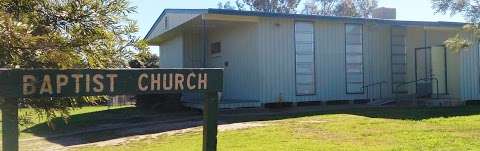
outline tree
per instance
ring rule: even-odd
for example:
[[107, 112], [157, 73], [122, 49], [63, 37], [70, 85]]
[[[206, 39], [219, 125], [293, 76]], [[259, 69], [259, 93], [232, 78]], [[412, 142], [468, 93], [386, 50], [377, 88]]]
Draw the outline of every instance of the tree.
[[238, 0], [235, 1], [236, 7], [236, 9], [239, 10], [245, 10], [245, 5], [242, 1]]
[[369, 18], [373, 17], [372, 13], [375, 8], [377, 8], [378, 4], [377, 0], [311, 0], [304, 3], [304, 8], [302, 13], [307, 14], [315, 15], [332, 16], [347, 16], [358, 17]]
[[[133, 35], [138, 29], [136, 22], [128, 18], [127, 14], [135, 12], [135, 7], [131, 7], [126, 0], [1, 0], [0, 5], [0, 68], [113, 68], [126, 67], [133, 50], [144, 51], [149, 47], [138, 47], [141, 41]], [[58, 115], [67, 118], [70, 109], [86, 103], [94, 103], [99, 97], [86, 97], [82, 98], [68, 98], [24, 99], [20, 100], [21, 104], [31, 107], [45, 115], [50, 119]]]
[[133, 59], [129, 61], [129, 66], [132, 68], [159, 68], [159, 62], [160, 60], [158, 56], [154, 54], [151, 53], [148, 49], [148, 43], [144, 41], [141, 41], [135, 44], [137, 48], [141, 48], [134, 56], [133, 54]]
[[[449, 12], [451, 16], [452, 15], [460, 14], [465, 17], [465, 19], [470, 23], [463, 27], [464, 32], [474, 34], [478, 39], [480, 36], [480, 0], [470, 0], [472, 1], [466, 0], [432, 0], [432, 6], [436, 13], [440, 13], [445, 14]], [[471, 46], [471, 42], [465, 39], [459, 34], [455, 35], [457, 36], [451, 38], [444, 42], [447, 47], [448, 48], [456, 52], [458, 52], [463, 49]]]
[[373, 10], [377, 8], [378, 6], [378, 1], [376, 0], [355, 0], [355, 4], [357, 11], [358, 15], [364, 18], [370, 18], [374, 17], [372, 15]]
[[224, 3], [220, 2], [219, 1], [217, 5], [219, 9], [228, 9], [232, 10], [236, 9], [236, 7], [232, 5], [230, 1], [228, 1]]
[[335, 11], [335, 16], [346, 16], [357, 17], [359, 16], [359, 12], [358, 14], [357, 9], [355, 3], [354, 4], [353, 0], [344, 0], [337, 5], [336, 4]]
[[248, 9], [252, 11], [270, 12], [273, 13], [296, 13], [296, 9], [298, 6], [301, 0], [241, 0], [243, 1], [237, 0], [236, 3], [238, 9], [242, 11], [245, 6], [247, 7], [244, 9]]
[[335, 7], [339, 2], [339, 0], [311, 0], [304, 3], [304, 8], [302, 12], [304, 14], [314, 15], [333, 16], [335, 15]]

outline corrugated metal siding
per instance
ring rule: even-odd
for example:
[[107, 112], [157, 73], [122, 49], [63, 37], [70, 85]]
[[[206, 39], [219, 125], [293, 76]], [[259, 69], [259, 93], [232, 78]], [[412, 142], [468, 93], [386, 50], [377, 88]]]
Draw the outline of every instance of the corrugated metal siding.
[[[301, 101], [311, 101], [364, 99], [366, 94], [346, 94], [345, 81], [345, 22], [315, 21], [315, 65], [316, 91], [315, 95], [299, 96], [295, 96], [295, 65], [294, 61], [295, 57], [294, 40], [294, 19], [263, 18], [260, 23], [258, 32], [259, 38], [260, 71], [261, 79], [261, 96], [264, 103], [277, 101], [280, 98], [286, 101], [298, 102]], [[365, 78], [367, 83], [377, 82], [383, 80], [390, 81], [390, 35], [390, 28], [386, 26], [372, 25], [365, 25], [364, 39]], [[388, 96], [391, 92], [389, 85], [383, 87], [384, 96]], [[371, 91], [372, 95], [376, 91]]]
[[[382, 85], [382, 97], [386, 98], [392, 96], [391, 81], [391, 30], [390, 26], [383, 25], [379, 24], [374, 24], [368, 23], [364, 25], [364, 33], [365, 41], [364, 39], [365, 76], [366, 79], [365, 82], [366, 85], [383, 81], [386, 81], [386, 84]], [[371, 87], [369, 91], [369, 96], [373, 96], [373, 98], [380, 98], [380, 87], [378, 84], [377, 86]]]
[[[447, 60], [448, 64], [456, 67], [447, 67], [447, 88], [451, 96], [456, 98], [460, 98], [459, 89], [460, 83], [456, 81], [460, 80], [459, 79], [459, 75], [455, 74], [460, 72], [459, 68], [459, 64], [451, 61], [460, 61], [455, 57], [458, 57], [458, 54], [451, 53], [451, 50], [447, 50]], [[446, 40], [451, 37], [455, 36], [458, 31], [454, 30], [436, 29], [426, 29], [427, 42], [427, 46], [439, 46], [443, 45]]]
[[[414, 81], [415, 79], [415, 48], [424, 47], [426, 47], [425, 34], [424, 29], [422, 28], [414, 28], [411, 27], [407, 28], [407, 37], [406, 41], [407, 45], [407, 80], [405, 81]], [[408, 93], [411, 94], [415, 94], [416, 92], [415, 88], [415, 84], [409, 84], [411, 85], [407, 85]]]
[[[259, 76], [257, 46], [258, 39], [256, 34], [257, 30], [257, 24], [253, 23], [248, 23], [235, 22], [209, 31], [208, 36], [209, 44], [215, 42], [221, 42], [221, 52], [219, 56], [208, 55], [207, 67], [219, 67], [224, 68], [224, 88], [223, 99], [226, 101], [236, 101], [240, 100], [255, 101], [259, 100]], [[228, 62], [228, 66], [224, 65]]]
[[[415, 80], [415, 60], [414, 62], [415, 54], [415, 48], [435, 46], [439, 46], [443, 45], [443, 42], [449, 38], [455, 35], [457, 31], [452, 29], [429, 29], [409, 27], [407, 30], [407, 81], [411, 81]], [[455, 75], [450, 72], [456, 72], [455, 69], [457, 68], [452, 68], [448, 67], [448, 71], [449, 75], [448, 80], [455, 80]], [[415, 85], [412, 84], [408, 86], [409, 94], [415, 93]], [[459, 89], [455, 86], [455, 82], [448, 81], [448, 85], [449, 89]], [[459, 59], [453, 58], [450, 55], [450, 61], [454, 61]], [[457, 92], [457, 94], [451, 94], [456, 97], [459, 97]], [[447, 57], [447, 61], [449, 61], [448, 59]], [[449, 51], [451, 50], [446, 50]], [[454, 91], [456, 90], [451, 90]]]
[[473, 46], [461, 52], [460, 58], [461, 64], [461, 85], [462, 99], [465, 100], [480, 100], [480, 84], [479, 77], [480, 79], [479, 68], [479, 62], [480, 58], [479, 56], [478, 39], [468, 34], [464, 34], [464, 37], [469, 39], [473, 42]]
[[163, 68], [183, 68], [183, 57], [184, 59], [183, 50], [183, 39], [181, 35], [178, 36], [168, 41], [161, 44], [160, 45], [160, 67]]
[[259, 65], [260, 70], [261, 86], [260, 94], [262, 102], [277, 100], [277, 99], [292, 100], [292, 96], [295, 96], [295, 65], [294, 61], [295, 57], [294, 40], [294, 21], [289, 19], [262, 18], [259, 24], [258, 33], [258, 48], [260, 60]]
[[203, 41], [201, 38], [201, 34], [192, 32], [184, 32], [183, 35], [183, 40], [184, 50], [183, 48], [184, 54], [184, 67], [187, 68], [199, 68], [203, 67], [204, 57]]

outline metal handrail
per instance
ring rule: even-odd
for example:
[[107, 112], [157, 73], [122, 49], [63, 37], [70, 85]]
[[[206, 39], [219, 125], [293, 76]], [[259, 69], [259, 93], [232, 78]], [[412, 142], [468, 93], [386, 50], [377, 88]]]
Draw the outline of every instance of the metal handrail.
[[370, 99], [369, 92], [369, 88], [374, 86], [379, 85], [380, 87], [379, 86], [380, 99], [383, 99], [382, 89], [383, 84], [387, 83], [387, 81], [379, 81], [381, 82], [377, 82], [363, 86], [362, 88], [366, 88], [367, 92], [367, 99]]
[[439, 84], [438, 78], [434, 77], [428, 77], [430, 78], [425, 78], [419, 79], [412, 81], [410, 81], [398, 84], [397, 87], [398, 88], [402, 86], [408, 85], [413, 83], [417, 84], [420, 81], [431, 81], [435, 80], [436, 84], [436, 96], [438, 99], [439, 93], [438, 95], [439, 91], [439, 89], [438, 82]]

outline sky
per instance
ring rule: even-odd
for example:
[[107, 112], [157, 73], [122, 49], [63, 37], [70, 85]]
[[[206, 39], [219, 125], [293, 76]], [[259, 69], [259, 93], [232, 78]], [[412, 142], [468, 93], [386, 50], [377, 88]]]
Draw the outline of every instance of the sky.
[[[140, 30], [137, 36], [143, 38], [146, 34], [155, 21], [165, 8], [171, 8], [199, 9], [212, 8], [217, 8], [217, 2], [224, 2], [227, 0], [131, 0], [130, 2], [132, 6], [137, 6], [137, 13], [131, 15], [130, 17], [137, 20]], [[389, 7], [397, 9], [397, 19], [400, 20], [425, 21], [445, 21], [462, 22], [464, 21], [463, 17], [459, 16], [451, 16], [448, 14], [444, 15], [440, 14], [435, 14], [431, 7], [431, 0], [378, 0], [379, 4], [379, 7]], [[158, 50], [151, 50], [155, 53], [158, 53]]]

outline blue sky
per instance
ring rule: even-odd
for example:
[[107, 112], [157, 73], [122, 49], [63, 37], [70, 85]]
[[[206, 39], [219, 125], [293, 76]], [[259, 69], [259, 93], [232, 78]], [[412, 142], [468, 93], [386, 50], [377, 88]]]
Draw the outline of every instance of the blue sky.
[[[166, 8], [187, 8], [192, 9], [199, 8], [197, 9], [206, 8], [216, 8], [219, 1], [225, 2], [227, 0], [131, 0], [131, 6], [137, 6], [137, 13], [131, 15], [131, 19], [132, 18], [137, 20], [139, 25], [140, 31], [137, 35], [143, 38], [146, 34], [157, 18], [162, 12]], [[431, 0], [379, 0], [379, 6], [390, 7], [397, 9], [397, 19], [402, 20], [430, 21], [452, 21], [461, 22], [465, 20], [460, 16], [452, 16], [448, 15], [434, 14], [434, 12], [431, 8]], [[153, 52], [158, 53], [157, 51], [154, 50]]]

